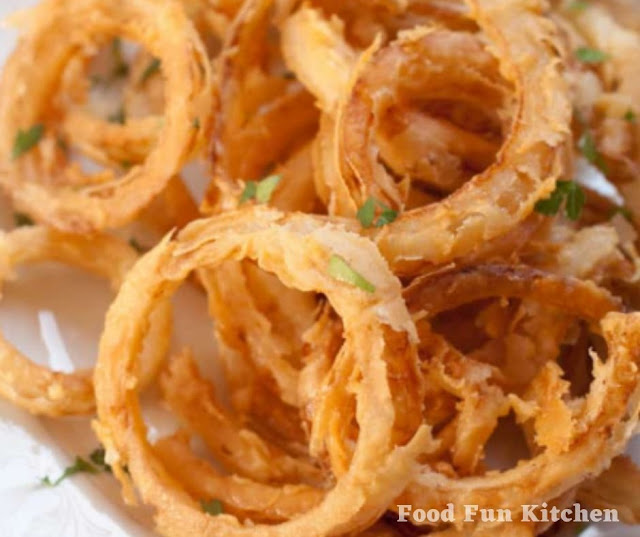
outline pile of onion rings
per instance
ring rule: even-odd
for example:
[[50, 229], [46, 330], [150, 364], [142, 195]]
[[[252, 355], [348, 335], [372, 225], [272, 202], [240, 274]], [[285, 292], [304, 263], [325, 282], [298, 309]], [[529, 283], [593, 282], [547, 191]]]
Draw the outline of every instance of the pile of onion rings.
[[[44, 0], [13, 19], [23, 32], [0, 81], [0, 183], [23, 227], [0, 234], [0, 280], [15, 279], [14, 269], [27, 262], [58, 261], [107, 277], [117, 295], [107, 313], [94, 370], [63, 374], [36, 365], [0, 336], [0, 396], [34, 414], [58, 417], [96, 413], [93, 428], [127, 503], [151, 506], [158, 534], [166, 536], [288, 537], [431, 535], [444, 537], [551, 536], [572, 529], [572, 522], [525, 519], [525, 505], [566, 508], [579, 501], [585, 508], [616, 510], [623, 523], [640, 524], [640, 469], [624, 454], [640, 420], [640, 189], [640, 66], [640, 19], [630, 1], [456, 0], [307, 0], [129, 0]], [[213, 379], [191, 349], [172, 347], [172, 296], [187, 282], [207, 298], [220, 375]], [[180, 424], [171, 434], [153, 439], [142, 410], [145, 404], [165, 405]], [[468, 506], [509, 512], [514, 521], [465, 520]], [[406, 506], [430, 512], [453, 511], [453, 520], [401, 515]], [[135, 228], [156, 237], [151, 249], [124, 239]], [[186, 165], [205, 160], [207, 176], [185, 183]], [[139, 398], [148, 386], [157, 387], [157, 403]]]

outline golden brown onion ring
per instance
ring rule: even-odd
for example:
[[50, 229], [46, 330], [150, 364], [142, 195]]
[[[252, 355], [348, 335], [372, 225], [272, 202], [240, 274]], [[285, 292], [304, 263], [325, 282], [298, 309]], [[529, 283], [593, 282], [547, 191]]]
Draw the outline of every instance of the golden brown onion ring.
[[[0, 281], [13, 276], [13, 272], [18, 266], [47, 261], [58, 262], [75, 266], [108, 279], [113, 290], [117, 291], [127, 272], [138, 258], [135, 250], [125, 242], [108, 235], [95, 235], [88, 237], [65, 234], [40, 227], [24, 227], [11, 232], [0, 234]], [[28, 359], [0, 335], [0, 395], [15, 404], [35, 414], [52, 416], [90, 414], [95, 410], [95, 402], [91, 371], [79, 371], [68, 374], [55, 372]], [[161, 302], [154, 314], [150, 328], [149, 341], [141, 366], [140, 382], [143, 387], [153, 379], [169, 348], [172, 318], [169, 303]]]
[[[567, 87], [563, 77], [554, 25], [536, 11], [537, 2], [528, 6], [516, 1], [495, 3], [486, 0], [469, 0], [473, 17], [490, 40], [490, 49], [498, 57], [502, 74], [515, 88], [515, 105], [511, 129], [494, 165], [473, 179], [442, 202], [402, 214], [394, 223], [382, 229], [375, 239], [396, 272], [404, 274], [414, 273], [424, 264], [440, 264], [466, 254], [479, 243], [505, 234], [530, 214], [536, 201], [553, 190], [556, 179], [563, 173], [566, 148], [569, 142], [571, 110]], [[366, 125], [371, 123], [371, 110], [358, 94], [359, 83], [345, 112], [342, 128], [343, 135], [351, 137], [347, 147], [358, 147], [355, 151], [347, 149], [343, 156], [343, 178], [353, 199], [351, 215], [369, 194], [386, 199], [387, 192], [377, 189], [370, 169], [372, 146], [366, 142]], [[431, 56], [430, 47], [422, 47], [442, 33], [434, 30], [425, 34], [408, 34], [404, 40], [407, 45], [417, 47], [421, 52], [415, 57], [422, 68], [425, 55]], [[414, 78], [392, 69], [380, 73], [392, 86]], [[354, 110], [355, 105], [363, 116], [352, 126]], [[442, 93], [446, 96], [446, 79], [442, 79]], [[386, 51], [393, 50], [394, 44], [380, 52], [383, 58]], [[465, 66], [465, 57], [460, 57], [459, 66]]]
[[[0, 94], [0, 116], [3, 122], [0, 149], [5, 161], [10, 162], [8, 172], [0, 177], [0, 183], [16, 204], [36, 219], [63, 230], [84, 232], [123, 225], [134, 218], [137, 212], [162, 190], [171, 177], [176, 174], [208, 128], [211, 117], [211, 68], [202, 43], [180, 4], [172, 1], [159, 3], [149, 0], [135, 0], [122, 5], [91, 0], [79, 0], [72, 4], [58, 0], [47, 0], [34, 10], [31, 25], [5, 67]], [[119, 36], [139, 42], [162, 61], [166, 102], [164, 121], [155, 146], [141, 166], [135, 166], [118, 180], [112, 171], [101, 172], [99, 183], [88, 186], [69, 186], [67, 156], [57, 145], [54, 120], [57, 110], [53, 97], [60, 81], [61, 71], [78, 47], [101, 44], [113, 36]], [[39, 145], [12, 162], [11, 155], [14, 139], [19, 129], [26, 129], [38, 123], [44, 123], [45, 134]], [[91, 175], [80, 174], [85, 184], [93, 182]], [[194, 129], [193, 124], [198, 118], [202, 129]]]
[[[121, 468], [125, 463], [142, 500], [156, 508], [156, 523], [160, 532], [169, 537], [190, 534], [220, 537], [246, 535], [272, 536], [299, 535], [319, 536], [362, 529], [375, 520], [407, 483], [415, 467], [415, 456], [431, 448], [429, 431], [421, 427], [409, 443], [399, 448], [390, 440], [396, 418], [386, 368], [388, 360], [400, 361], [399, 347], [388, 347], [389, 334], [406, 343], [401, 351], [407, 364], [415, 363], [415, 328], [401, 298], [400, 285], [370, 242], [317, 218], [300, 214], [287, 216], [264, 208], [253, 208], [191, 223], [175, 241], [164, 240], [132, 269], [108, 315], [95, 376], [99, 418], [95, 430], [106, 448], [108, 462], [113, 465], [115, 474], [125, 485], [131, 481]], [[287, 286], [324, 293], [345, 323], [345, 342], [337, 360], [349, 364], [355, 381], [350, 386], [355, 398], [359, 435], [354, 445], [351, 465], [320, 504], [297, 518], [276, 526], [244, 526], [231, 514], [210, 518], [179, 487], [159, 461], [147, 441], [135, 387], [138, 352], [146, 331], [148, 318], [157, 299], [169, 297], [193, 269], [214, 267], [226, 259], [254, 259], [262, 269], [275, 273]], [[340, 255], [377, 288], [372, 294], [332, 278], [326, 271], [331, 255]], [[336, 387], [329, 383], [324, 389], [328, 398]]]
[[[369, 65], [361, 65], [361, 73], [342, 112], [338, 143], [342, 164], [343, 179], [350, 188], [353, 206], [360, 207], [370, 192], [388, 203], [394, 203], [399, 207], [398, 195], [388, 191], [387, 183], [393, 183], [379, 160], [379, 149], [376, 137], [385, 117], [401, 106], [425, 106], [432, 102], [446, 101], [496, 113], [497, 109], [504, 108], [506, 89], [499, 77], [495, 58], [485, 51], [481, 42], [475, 35], [423, 27], [400, 35], [397, 41], [380, 50], [371, 60]], [[384, 92], [377, 91], [382, 87], [386, 88]], [[434, 120], [437, 126], [443, 122]]]
[[[458, 270], [457, 279], [448, 274], [433, 277], [433, 295], [416, 286], [409, 301], [417, 308], [421, 297], [425, 300], [424, 309], [432, 315], [446, 307], [481, 298], [493, 293], [502, 296], [537, 296], [541, 302], [551, 304], [571, 314], [593, 322], [604, 316], [599, 325], [609, 350], [606, 364], [594, 356], [594, 377], [589, 394], [572, 411], [572, 433], [567, 449], [543, 451], [529, 461], [522, 462], [510, 470], [456, 480], [425, 467], [397, 502], [430, 507], [443, 507], [451, 501], [461, 513], [462, 506], [469, 503], [492, 508], [511, 508], [515, 514], [524, 505], [548, 501], [574, 487], [587, 477], [599, 474], [625, 447], [637, 424], [640, 401], [640, 376], [638, 366], [640, 359], [640, 315], [611, 312], [619, 307], [619, 302], [590, 283], [530, 273], [528, 282], [510, 271], [503, 272], [504, 283], [500, 284], [500, 271], [480, 269], [477, 278], [468, 272]], [[449, 283], [438, 286], [438, 280]], [[529, 413], [523, 406], [519, 410]], [[486, 285], [497, 285], [492, 289]]]

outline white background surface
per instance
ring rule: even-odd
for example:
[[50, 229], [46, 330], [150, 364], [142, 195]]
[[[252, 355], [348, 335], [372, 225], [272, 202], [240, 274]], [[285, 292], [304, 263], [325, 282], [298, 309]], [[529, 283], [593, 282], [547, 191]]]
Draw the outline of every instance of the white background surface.
[[[39, 486], [40, 479], [45, 475], [56, 476], [79, 454], [85, 456], [98, 446], [87, 419], [59, 420], [39, 419], [0, 401], [0, 537], [145, 537], [153, 534], [148, 530], [149, 512], [123, 508], [114, 479], [108, 475], [89, 476], [79, 475], [52, 489]], [[64, 367], [64, 358], [50, 354], [41, 338], [38, 316], [47, 311], [54, 313], [73, 366], [86, 367], [93, 363], [104, 314], [112, 297], [106, 283], [77, 271], [54, 266], [39, 266], [19, 273], [19, 281], [4, 286], [0, 314], [0, 328], [8, 339], [29, 356], [42, 363], [49, 363], [58, 368]], [[194, 289], [187, 289], [179, 295], [176, 312], [176, 346], [186, 343], [193, 345], [197, 356], [203, 361], [211, 355], [211, 327], [207, 319], [205, 301]], [[0, 65], [11, 51], [16, 33], [4, 27], [0, 31]], [[0, 0], [0, 19], [17, 9], [33, 5], [36, 0]], [[613, 537], [639, 537], [640, 529], [601, 525], [600, 530]], [[12, 214], [6, 203], [0, 202], [0, 228], [7, 229], [11, 226]], [[158, 429], [171, 426], [157, 412], [151, 420]], [[601, 535], [595, 527], [584, 532], [583, 537]], [[636, 442], [635, 452], [640, 454], [640, 443]]]

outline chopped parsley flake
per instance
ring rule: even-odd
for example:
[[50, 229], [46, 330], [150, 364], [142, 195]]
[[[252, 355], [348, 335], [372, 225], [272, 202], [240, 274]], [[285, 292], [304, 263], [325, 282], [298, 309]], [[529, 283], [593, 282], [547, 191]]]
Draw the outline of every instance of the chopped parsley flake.
[[100, 447], [93, 451], [89, 456], [90, 461], [98, 468], [105, 472], [111, 473], [112, 470], [110, 465], [106, 463], [105, 459], [106, 453], [104, 448]]
[[144, 84], [147, 80], [153, 76], [158, 73], [161, 67], [161, 60], [157, 58], [153, 58], [145, 69], [141, 76], [140, 80], [140, 84]]
[[565, 213], [568, 218], [575, 221], [579, 219], [586, 200], [585, 194], [581, 187], [574, 181], [557, 181], [556, 187], [549, 197], [538, 201], [535, 206], [535, 211], [541, 214], [549, 216], [557, 214], [564, 202]]
[[201, 500], [200, 503], [202, 510], [206, 513], [212, 516], [217, 516], [224, 513], [224, 509], [223, 505], [221, 501], [216, 499], [208, 501]]
[[604, 52], [600, 50], [588, 47], [580, 47], [574, 52], [577, 58], [584, 63], [591, 64], [598, 64], [603, 62], [608, 59], [608, 55]]
[[15, 138], [12, 153], [12, 159], [15, 160], [36, 146], [44, 135], [44, 124], [36, 124], [25, 130], [19, 130]]
[[76, 474], [81, 473], [97, 474], [101, 472], [111, 472], [111, 468], [105, 461], [105, 449], [101, 447], [93, 451], [89, 456], [89, 461], [77, 455], [74, 464], [66, 468], [63, 472], [57, 479], [53, 480], [48, 476], [44, 477], [41, 481], [42, 486], [55, 487], [68, 478]]
[[604, 174], [608, 173], [608, 168], [605, 160], [602, 154], [598, 150], [594, 139], [590, 131], [586, 130], [578, 142], [578, 146], [582, 153], [589, 162], [599, 168]]
[[66, 479], [78, 473], [84, 473], [97, 474], [100, 470], [84, 459], [82, 457], [76, 456], [74, 464], [66, 468], [60, 476], [56, 479], [52, 480], [47, 476], [41, 480], [42, 485], [53, 487], [57, 486]]
[[259, 203], [263, 204], [269, 202], [281, 179], [281, 175], [271, 175], [258, 182], [254, 181], [248, 181], [241, 195], [239, 202], [240, 205], [254, 198]]
[[355, 286], [369, 293], [374, 293], [376, 289], [374, 285], [367, 280], [350, 266], [345, 259], [338, 255], [332, 255], [329, 261], [328, 271], [329, 275], [338, 280]]
[[[392, 209], [382, 202], [373, 197], [369, 197], [367, 200], [357, 212], [357, 217], [363, 228], [369, 228], [373, 226], [378, 227], [382, 227], [394, 221], [398, 217], [398, 212]], [[380, 209], [380, 214], [376, 220], [376, 208]]]

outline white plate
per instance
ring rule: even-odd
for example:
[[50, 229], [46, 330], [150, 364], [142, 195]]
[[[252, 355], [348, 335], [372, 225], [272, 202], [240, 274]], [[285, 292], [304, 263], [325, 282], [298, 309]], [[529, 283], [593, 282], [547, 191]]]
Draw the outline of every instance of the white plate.
[[[109, 475], [78, 475], [55, 488], [42, 487], [39, 483], [43, 476], [58, 476], [73, 460], [76, 455], [87, 455], [98, 446], [87, 419], [57, 420], [38, 419], [0, 400], [0, 537], [145, 537], [154, 535], [150, 529], [150, 512], [123, 507], [115, 480]], [[40, 322], [52, 322], [49, 312], [53, 312], [73, 366], [84, 367], [93, 363], [103, 316], [111, 298], [106, 283], [82, 273], [52, 265], [43, 265], [19, 272], [19, 285], [8, 284], [4, 287], [0, 314], [0, 328], [7, 338], [30, 357], [59, 369], [67, 367], [67, 358], [58, 351], [49, 352], [41, 337]], [[210, 377], [216, 377], [210, 358], [213, 352], [212, 334], [203, 297], [194, 289], [185, 289], [179, 293], [176, 303], [175, 347], [179, 348], [186, 343], [192, 345], [201, 364], [208, 367]], [[587, 530], [582, 536], [638, 537], [638, 529], [613, 524]], [[0, 64], [4, 62], [15, 42], [15, 31], [0, 27]], [[1, 0], [0, 5], [0, 19], [16, 10], [34, 5], [36, 0]], [[156, 410], [148, 417], [159, 433], [172, 429], [174, 423]], [[11, 227], [12, 215], [7, 203], [0, 200], [0, 230]], [[634, 453], [640, 456], [640, 442], [636, 442]]]

